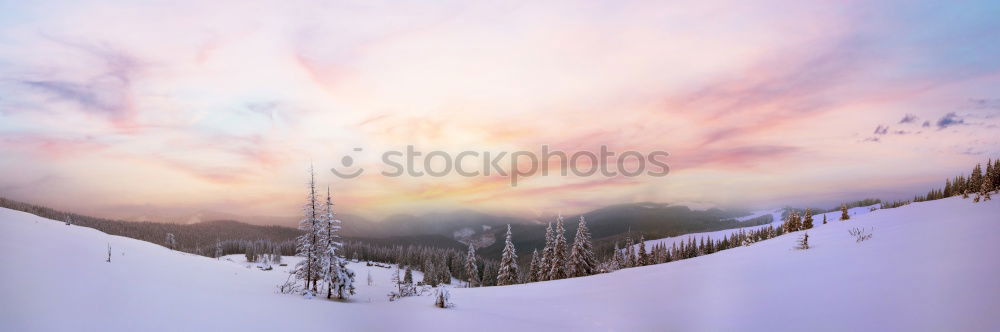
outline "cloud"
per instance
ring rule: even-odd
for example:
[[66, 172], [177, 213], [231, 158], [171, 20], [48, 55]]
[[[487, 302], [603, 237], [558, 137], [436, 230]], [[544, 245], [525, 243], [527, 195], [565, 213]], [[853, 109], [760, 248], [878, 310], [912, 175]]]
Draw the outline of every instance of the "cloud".
[[919, 118], [915, 115], [911, 114], [907, 114], [897, 123], [902, 124], [911, 123], [915, 123], [918, 119]]
[[74, 69], [65, 68], [52, 72], [25, 75], [16, 82], [39, 91], [52, 98], [77, 104], [81, 111], [104, 115], [114, 125], [120, 129], [130, 130], [135, 129], [135, 121], [137, 110], [133, 93], [133, 86], [143, 66], [137, 58], [128, 53], [104, 44], [95, 45], [79, 42], [67, 41], [43, 35], [44, 39], [66, 49], [72, 50], [74, 55], [81, 55], [79, 62], [85, 64]]
[[875, 135], [885, 135], [888, 133], [889, 127], [887, 126], [878, 125], [874, 132], [872, 133]]
[[971, 99], [970, 101], [972, 109], [981, 109], [996, 110], [1000, 110], [1000, 98], [995, 98], [991, 99], [985, 98], [980, 98], [978, 99]]
[[957, 116], [956, 112], [952, 112], [945, 115], [945, 116], [938, 120], [936, 124], [939, 129], [944, 129], [951, 126], [957, 125], [961, 125], [965, 124], [964, 120]]

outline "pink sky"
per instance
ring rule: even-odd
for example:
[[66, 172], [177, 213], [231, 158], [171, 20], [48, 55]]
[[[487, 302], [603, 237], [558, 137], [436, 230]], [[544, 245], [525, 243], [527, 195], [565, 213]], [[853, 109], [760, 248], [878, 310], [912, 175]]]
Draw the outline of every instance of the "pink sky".
[[[310, 163], [316, 166], [321, 184], [331, 186], [341, 211], [376, 217], [415, 210], [468, 208], [525, 215], [578, 212], [610, 204], [647, 201], [766, 207], [794, 204], [832, 204], [845, 199], [909, 197], [1000, 153], [1000, 90], [1000, 10], [995, 3], [852, 2], [848, 1], [683, 2], [641, 1], [512, 3], [392, 1], [135, 1], [35, 1], [0, 5], [0, 183], [0, 195], [66, 209], [118, 217], [160, 219], [206, 209], [244, 215], [297, 215]], [[511, 188], [508, 179], [494, 177], [386, 178], [372, 171], [352, 180], [340, 180], [327, 171], [358, 146], [366, 152], [353, 155], [366, 170], [380, 169], [379, 152], [413, 145], [422, 151], [538, 151], [543, 144], [569, 152], [609, 147], [614, 150], [668, 151], [671, 174], [665, 177], [532, 177]]]

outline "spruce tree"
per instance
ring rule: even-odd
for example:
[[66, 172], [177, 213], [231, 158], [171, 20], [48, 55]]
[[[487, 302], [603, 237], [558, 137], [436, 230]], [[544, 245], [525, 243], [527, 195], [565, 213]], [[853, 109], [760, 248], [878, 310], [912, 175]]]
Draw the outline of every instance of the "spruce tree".
[[823, 224], [827, 224], [827, 218], [826, 214], [823, 214]]
[[512, 242], [511, 226], [508, 224], [506, 236], [505, 245], [502, 256], [499, 270], [497, 278], [497, 285], [500, 286], [517, 284], [518, 271], [516, 251]]
[[979, 190], [981, 185], [983, 181], [983, 176], [981, 166], [977, 163], [972, 172], [969, 179], [969, 185], [970, 191], [975, 191]]
[[624, 252], [623, 267], [628, 268], [635, 266], [635, 246], [633, 241], [631, 237], [630, 230], [626, 237], [625, 250]]
[[587, 276], [593, 274], [596, 266], [596, 262], [592, 250], [592, 245], [590, 241], [590, 234], [585, 222], [585, 218], [581, 216], [572, 248], [569, 259], [568, 274], [573, 277]]
[[842, 204], [841, 209], [841, 215], [840, 220], [844, 221], [845, 220], [849, 220], [850, 218], [846, 204]]
[[433, 286], [431, 287], [436, 287], [439, 283], [438, 281], [436, 267], [428, 257], [424, 263], [423, 275], [422, 280], [423, 284]]
[[640, 235], [639, 248], [637, 262], [636, 266], [644, 266], [649, 264], [648, 257], [644, 237], [644, 235]]
[[549, 272], [549, 280], [555, 280], [567, 278], [568, 276], [566, 269], [567, 259], [567, 245], [565, 237], [565, 230], [562, 216], [557, 217], [555, 234], [551, 264]]
[[810, 209], [808, 207], [805, 211], [805, 216], [804, 221], [802, 225], [802, 229], [809, 229], [813, 228], [813, 217]]
[[980, 200], [987, 201], [991, 199], [990, 193], [992, 190], [991, 186], [992, 182], [991, 176], [987, 174], [982, 181], [978, 192], [973, 202], [979, 202]]
[[488, 261], [487, 260], [484, 264], [482, 276], [481, 280], [483, 286], [491, 286], [496, 285], [497, 277], [497, 271], [496, 264]]
[[999, 159], [995, 161], [994, 160], [994, 164], [993, 168], [994, 172], [991, 178], [992, 178], [992, 182], [991, 191], [995, 191], [999, 189], [1000, 189], [1000, 159]]
[[340, 300], [355, 293], [354, 279], [355, 273], [347, 268], [345, 259], [339, 256], [342, 244], [338, 233], [341, 227], [341, 221], [335, 218], [335, 214], [333, 210], [332, 196], [328, 186], [324, 209], [317, 224], [320, 234], [316, 237], [319, 245], [317, 252], [319, 259], [319, 279], [325, 283], [327, 288], [327, 298], [332, 298], [335, 294]]
[[467, 255], [464, 266], [467, 277], [467, 287], [475, 287], [479, 284], [479, 280], [477, 266], [475, 256], [475, 249], [470, 240], [470, 242]]
[[412, 269], [408, 266], [405, 270], [405, 275], [403, 281], [404, 284], [407, 284], [412, 285], [413, 283]]
[[215, 244], [214, 258], [218, 258], [222, 256], [223, 252], [222, 247], [222, 245], [219, 239], [217, 237]]
[[788, 217], [788, 219], [784, 225], [785, 232], [789, 233], [794, 232], [800, 230], [801, 227], [798, 213], [795, 211], [791, 211]]
[[532, 257], [529, 268], [528, 279], [529, 282], [534, 282], [541, 281], [540, 276], [540, 269], [541, 259], [538, 254], [538, 250], [536, 249], [532, 252]]
[[175, 250], [177, 245], [175, 237], [173, 233], [167, 233], [166, 235], [165, 242], [167, 247], [172, 250]]
[[614, 251], [612, 255], [611, 259], [610, 270], [616, 270], [623, 268], [623, 254], [617, 242], [615, 242]]
[[554, 250], [555, 242], [555, 236], [551, 223], [548, 223], [546, 228], [545, 237], [546, 243], [542, 253], [542, 257], [539, 266], [539, 274], [538, 281], [542, 281], [549, 280], [549, 272], [551, 269]]
[[438, 265], [436, 269], [438, 282], [441, 284], [451, 284], [452, 276], [450, 269], [447, 263], [447, 257], [441, 257], [437, 262]]
[[304, 217], [299, 224], [299, 229], [304, 232], [297, 238], [296, 255], [304, 258], [297, 263], [294, 272], [296, 278], [302, 280], [304, 284], [303, 290], [310, 294], [315, 294], [317, 290], [317, 284], [320, 274], [320, 256], [319, 252], [320, 248], [320, 236], [322, 229], [319, 227], [321, 215], [320, 206], [317, 196], [315, 184], [315, 174], [312, 167], [310, 169], [309, 192], [307, 196], [307, 201], [303, 208]]

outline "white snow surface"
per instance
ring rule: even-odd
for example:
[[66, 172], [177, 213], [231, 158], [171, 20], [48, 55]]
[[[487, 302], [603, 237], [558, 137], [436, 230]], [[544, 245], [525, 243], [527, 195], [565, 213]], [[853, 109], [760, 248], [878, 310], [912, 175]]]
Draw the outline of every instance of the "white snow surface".
[[[275, 293], [275, 286], [285, 278], [283, 272], [247, 268], [237, 255], [229, 261], [184, 254], [160, 246], [0, 208], [0, 321], [0, 331], [425, 331], [729, 331], [733, 330], [826, 331], [1000, 331], [1000, 281], [999, 242], [991, 238], [1000, 228], [1000, 200], [976, 204], [956, 197], [856, 215], [846, 222], [834, 221], [809, 230], [811, 250], [792, 250], [801, 232], [697, 258], [588, 277], [510, 286], [450, 290], [454, 308], [436, 309], [430, 296], [384, 302], [390, 269], [371, 268], [377, 286], [368, 288], [364, 264], [353, 263], [360, 294], [345, 302]], [[874, 228], [872, 239], [858, 244], [847, 232], [852, 227]], [[112, 263], [105, 263], [108, 242], [112, 247]]]
[[[655, 245], [664, 244], [669, 248], [672, 247], [675, 243], [679, 246], [688, 241], [692, 237], [699, 242], [703, 238], [709, 238], [717, 240], [721, 240], [729, 235], [744, 231], [755, 230], [769, 226], [778, 227], [784, 223], [782, 216], [784, 209], [776, 209], [772, 210], [761, 210], [752, 212], [751, 215], [738, 218], [735, 220], [742, 221], [768, 214], [772, 215], [772, 222], [767, 224], [737, 228], [727, 229], [709, 232], [691, 233], [682, 235], [645, 241], [648, 251]], [[822, 225], [824, 215], [826, 215], [828, 222], [838, 222], [841, 215], [841, 210], [817, 214], [813, 215], [814, 225]], [[879, 205], [870, 205], [872, 206], [857, 207], [848, 209], [848, 214], [853, 218], [871, 212], [873, 208], [879, 207]], [[640, 244], [634, 244], [636, 251]]]

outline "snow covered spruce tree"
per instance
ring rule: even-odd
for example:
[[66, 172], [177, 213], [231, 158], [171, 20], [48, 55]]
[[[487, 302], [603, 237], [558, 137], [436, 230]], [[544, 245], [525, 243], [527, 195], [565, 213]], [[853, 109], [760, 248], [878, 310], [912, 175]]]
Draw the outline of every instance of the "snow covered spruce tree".
[[841, 215], [840, 220], [844, 221], [845, 220], [849, 220], [850, 218], [846, 204], [842, 204], [841, 209]]
[[315, 182], [315, 174], [312, 167], [310, 168], [309, 193], [307, 197], [307, 201], [303, 208], [304, 217], [299, 224], [299, 228], [304, 233], [297, 238], [296, 255], [303, 258], [296, 265], [292, 273], [304, 283], [303, 292], [307, 295], [315, 295], [318, 290], [318, 282], [321, 276], [321, 238], [322, 233], [320, 203], [317, 197]]
[[649, 256], [647, 252], [646, 246], [645, 244], [644, 235], [640, 235], [640, 239], [636, 266], [642, 266], [649, 265]]
[[346, 267], [346, 261], [338, 255], [342, 245], [338, 233], [342, 222], [334, 217], [332, 198], [328, 186], [324, 212], [319, 221], [320, 230], [318, 255], [319, 253], [320, 275], [327, 288], [327, 298], [331, 298], [335, 294], [339, 300], [355, 293], [354, 282], [355, 273]]
[[636, 260], [635, 244], [631, 236], [630, 229], [626, 236], [624, 255], [622, 262], [622, 268], [630, 268], [636, 266], [637, 258]]
[[467, 279], [467, 283], [466, 286], [470, 288], [472, 287], [476, 287], [479, 283], [478, 271], [475, 256], [475, 249], [471, 242], [470, 242], [464, 266]]
[[811, 210], [808, 207], [805, 211], [805, 217], [801, 228], [806, 230], [809, 229], [813, 228], [813, 218]]
[[565, 230], [562, 216], [559, 215], [556, 222], [556, 227], [554, 235], [553, 250], [551, 263], [549, 267], [548, 280], [554, 280], [563, 279], [569, 277], [566, 270], [567, 260], [567, 242], [565, 238]]
[[222, 244], [221, 242], [217, 237], [215, 244], [214, 258], [218, 258], [222, 256], [223, 252], [222, 248]]
[[801, 229], [798, 213], [793, 210], [789, 215], [787, 220], [783, 226], [786, 233], [789, 233], [797, 231]]
[[502, 256], [499, 270], [497, 278], [497, 285], [500, 286], [516, 284], [518, 279], [518, 271], [516, 251], [512, 242], [511, 226], [508, 224], [506, 236], [505, 245]]
[[172, 250], [175, 250], [177, 246], [176, 239], [173, 233], [166, 233], [165, 243], [168, 248]]
[[555, 240], [553, 228], [551, 223], [548, 223], [546, 228], [545, 239], [546, 243], [542, 253], [542, 257], [538, 269], [538, 275], [537, 280], [542, 281], [549, 280], [549, 271], [551, 270]]
[[422, 283], [436, 288], [439, 283], [437, 276], [436, 266], [428, 257], [425, 261], [422, 268], [423, 272]]
[[619, 244], [615, 241], [614, 251], [613, 251], [609, 266], [609, 271], [619, 270], [623, 267], [624, 255], [621, 250]]
[[592, 250], [592, 245], [590, 241], [590, 234], [585, 222], [585, 218], [581, 215], [569, 258], [568, 273], [571, 277], [576, 277], [587, 276], [593, 274], [597, 263]]
[[990, 193], [992, 190], [991, 185], [993, 180], [990, 178], [990, 174], [986, 173], [988, 174], [981, 180], [981, 184], [973, 201], [977, 203], [981, 201], [987, 201], [991, 199]]
[[538, 249], [534, 249], [532, 254], [532, 258], [529, 267], [528, 282], [535, 282], [540, 281], [539, 276], [539, 272], [541, 263], [541, 259], [538, 253]]

